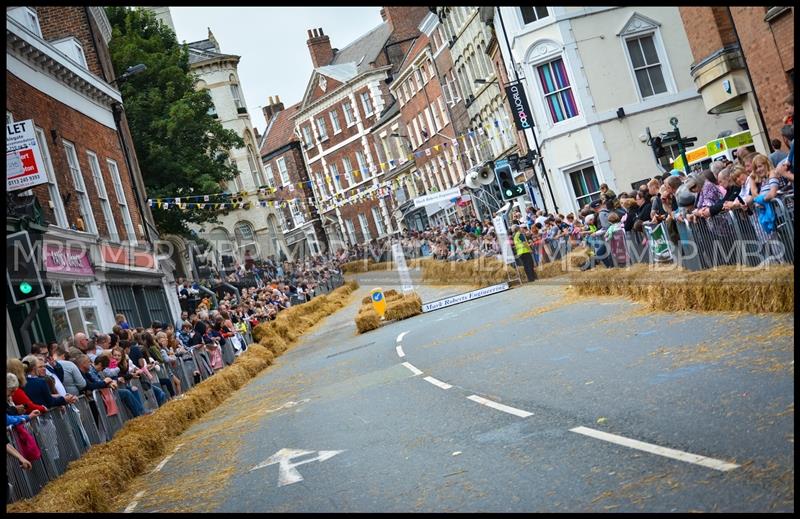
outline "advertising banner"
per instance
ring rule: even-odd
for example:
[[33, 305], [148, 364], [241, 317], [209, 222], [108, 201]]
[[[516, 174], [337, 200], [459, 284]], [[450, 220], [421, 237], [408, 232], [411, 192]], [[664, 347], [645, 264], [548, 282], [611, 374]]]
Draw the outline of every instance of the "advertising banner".
[[454, 198], [458, 198], [460, 195], [460, 188], [456, 187], [447, 190], [418, 197], [414, 199], [414, 205], [416, 209], [425, 206], [442, 202], [447, 202]]
[[500, 248], [503, 259], [506, 264], [515, 264], [515, 259], [514, 254], [510, 244], [505, 222], [502, 216], [498, 215], [493, 218], [493, 224]]
[[498, 284], [451, 297], [428, 303], [424, 303], [422, 309], [423, 313], [432, 311], [444, 308], [490, 295], [504, 291], [509, 289], [508, 282]]
[[413, 286], [403, 252], [402, 245], [398, 242], [392, 244], [393, 258], [397, 268], [402, 288], [402, 292], [405, 294], [413, 292]]
[[533, 117], [530, 109], [521, 83], [517, 83], [505, 87], [506, 93], [514, 118], [517, 129], [522, 130], [528, 129], [533, 127]]
[[669, 240], [665, 224], [663, 222], [653, 228], [645, 227], [648, 233], [651, 257], [656, 261], [663, 262], [673, 261], [672, 251], [669, 245]]

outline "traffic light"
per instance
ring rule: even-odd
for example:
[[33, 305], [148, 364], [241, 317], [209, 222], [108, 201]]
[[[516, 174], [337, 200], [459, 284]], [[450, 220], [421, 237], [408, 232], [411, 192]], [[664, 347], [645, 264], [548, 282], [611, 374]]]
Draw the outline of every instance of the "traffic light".
[[495, 175], [500, 188], [502, 198], [505, 200], [509, 200], [525, 194], [525, 190], [524, 185], [514, 183], [512, 168], [507, 161], [498, 161], [495, 165]]
[[18, 305], [39, 298], [44, 297], [46, 293], [41, 278], [37, 261], [31, 243], [27, 230], [7, 235], [7, 281], [12, 294], [13, 303]]
[[666, 151], [663, 146], [661, 137], [655, 137], [652, 142], [652, 145], [656, 158], [660, 158], [665, 155]]

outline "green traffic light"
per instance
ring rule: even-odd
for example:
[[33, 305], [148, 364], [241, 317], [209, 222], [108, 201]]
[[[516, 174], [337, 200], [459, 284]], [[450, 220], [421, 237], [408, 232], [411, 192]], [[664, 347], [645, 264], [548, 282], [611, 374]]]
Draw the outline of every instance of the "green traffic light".
[[27, 282], [22, 282], [20, 285], [20, 291], [24, 294], [29, 294], [32, 290], [33, 289], [32, 285]]
[[513, 195], [513, 191], [511, 190], [506, 190], [506, 194], [507, 196], [511, 196]]

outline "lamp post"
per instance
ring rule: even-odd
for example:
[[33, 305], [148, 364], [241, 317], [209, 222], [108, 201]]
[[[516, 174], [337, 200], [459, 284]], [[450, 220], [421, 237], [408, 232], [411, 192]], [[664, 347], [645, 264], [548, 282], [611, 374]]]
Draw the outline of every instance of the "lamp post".
[[[536, 134], [534, 122], [531, 119], [531, 131], [533, 136], [535, 148], [538, 154], [541, 172], [548, 186], [554, 207], [554, 212], [558, 214], [558, 209], [557, 205], [549, 178], [547, 174], [545, 166]], [[522, 83], [515, 66], [513, 66], [513, 54], [505, 28], [500, 7], [497, 7], [497, 13], [503, 35], [508, 48], [509, 56], [512, 61], [512, 67], [516, 81], [524, 93], [524, 86]], [[526, 143], [530, 149], [531, 149], [527, 139], [527, 134], [523, 129], [526, 139]]]
[[[149, 228], [150, 224], [145, 216], [145, 208], [143, 204], [143, 200], [140, 195], [133, 169], [130, 155], [130, 151], [122, 132], [122, 117], [124, 113], [124, 106], [120, 103], [113, 103], [112, 110], [117, 129], [117, 133], [123, 153], [128, 171], [130, 176], [135, 199], [143, 220], [144, 224], [145, 235], [151, 243], [155, 241], [153, 238], [153, 231], [156, 231], [155, 237], [157, 238], [157, 230]], [[124, 82], [132, 76], [144, 72], [147, 68], [145, 64], [140, 63], [127, 68], [125, 72], [108, 83], [115, 84]]]

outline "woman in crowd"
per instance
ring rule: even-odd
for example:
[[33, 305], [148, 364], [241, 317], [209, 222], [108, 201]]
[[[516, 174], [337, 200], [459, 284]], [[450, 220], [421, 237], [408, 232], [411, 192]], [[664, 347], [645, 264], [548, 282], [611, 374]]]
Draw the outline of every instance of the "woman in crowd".
[[7, 361], [7, 370], [8, 374], [13, 374], [17, 380], [16, 388], [9, 395], [11, 399], [21, 413], [29, 413], [34, 410], [42, 412], [47, 412], [47, 407], [34, 403], [25, 392], [24, 389], [26, 383], [25, 370], [23, 363], [18, 359], [10, 357]]

